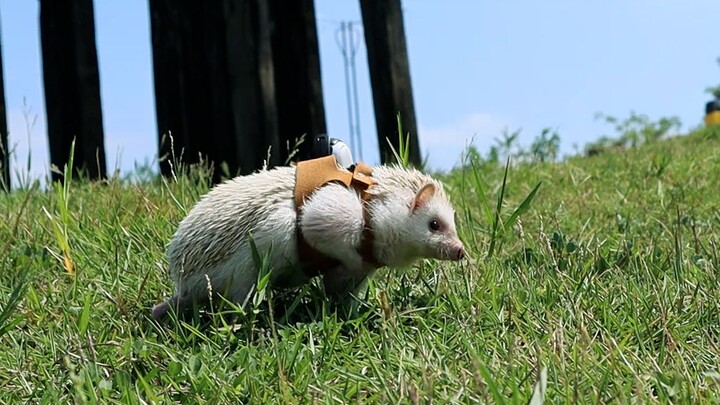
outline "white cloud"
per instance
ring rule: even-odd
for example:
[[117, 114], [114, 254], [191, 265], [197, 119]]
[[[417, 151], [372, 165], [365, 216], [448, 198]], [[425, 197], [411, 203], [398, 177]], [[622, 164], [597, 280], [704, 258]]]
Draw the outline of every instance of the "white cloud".
[[499, 136], [505, 128], [510, 126], [507, 120], [485, 113], [474, 113], [461, 117], [455, 121], [439, 127], [427, 127], [420, 123], [419, 128], [420, 143], [424, 156], [429, 156], [428, 163], [430, 169], [437, 170], [448, 170], [458, 164], [463, 150], [471, 143], [482, 151], [487, 150], [494, 143], [493, 139]]

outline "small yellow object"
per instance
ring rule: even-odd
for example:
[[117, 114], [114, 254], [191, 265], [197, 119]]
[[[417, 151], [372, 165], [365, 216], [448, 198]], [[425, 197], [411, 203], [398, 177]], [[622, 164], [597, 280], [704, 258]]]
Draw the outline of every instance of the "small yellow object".
[[720, 99], [716, 99], [706, 103], [705, 108], [705, 125], [708, 126], [720, 125]]
[[720, 125], [720, 111], [715, 110], [717, 111], [712, 111], [705, 115], [705, 125], [707, 126]]

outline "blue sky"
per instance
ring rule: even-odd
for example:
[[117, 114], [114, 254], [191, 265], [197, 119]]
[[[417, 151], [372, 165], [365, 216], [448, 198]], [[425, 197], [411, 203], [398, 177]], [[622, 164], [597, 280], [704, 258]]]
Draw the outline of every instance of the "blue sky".
[[[458, 0], [445, 2], [434, 0], [404, 0], [403, 5], [408, 48], [421, 147], [433, 169], [447, 169], [456, 164], [463, 148], [470, 139], [484, 152], [505, 129], [522, 129], [521, 141], [526, 145], [547, 126], [559, 131], [564, 154], [612, 131], [608, 125], [594, 119], [597, 112], [626, 118], [632, 110], [654, 119], [672, 115], [680, 117], [684, 128], [693, 128], [702, 122], [707, 86], [720, 83], [717, 17], [720, 13], [719, 0], [626, 0], [580, 1], [576, 0], [522, 1]], [[156, 156], [155, 111], [147, 0], [95, 1], [95, 13], [108, 169], [132, 170], [134, 162], [152, 161]], [[15, 170], [23, 170], [30, 149], [32, 153], [32, 173], [39, 176], [48, 166], [38, 20], [38, 1], [0, 0], [3, 60], [11, 146], [15, 147]], [[334, 40], [340, 21], [360, 21], [359, 1], [335, 0], [316, 0], [326, 116], [330, 136], [349, 139], [342, 57]], [[363, 159], [370, 164], [378, 161], [377, 144], [365, 49], [362, 45], [357, 56]], [[28, 120], [36, 123], [27, 131]]]

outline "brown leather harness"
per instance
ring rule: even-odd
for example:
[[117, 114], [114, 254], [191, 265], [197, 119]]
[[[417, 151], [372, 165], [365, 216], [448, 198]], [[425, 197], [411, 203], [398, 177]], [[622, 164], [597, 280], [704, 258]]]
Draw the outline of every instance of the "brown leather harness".
[[[297, 213], [299, 219], [303, 202], [315, 191], [329, 182], [336, 182], [352, 188], [359, 192], [363, 204], [364, 228], [360, 246], [358, 250], [364, 262], [372, 264], [377, 268], [382, 265], [376, 258], [373, 252], [374, 237], [369, 225], [369, 211], [367, 206], [371, 197], [367, 190], [376, 184], [376, 180], [372, 176], [372, 168], [362, 163], [358, 163], [348, 171], [338, 167], [337, 162], [334, 156], [330, 155], [326, 157], [298, 162], [296, 170], [296, 182], [294, 195]], [[304, 267], [307, 275], [312, 277], [340, 264], [338, 260], [330, 257], [318, 251], [309, 245], [303, 236], [298, 223], [297, 230], [298, 256], [299, 260]]]

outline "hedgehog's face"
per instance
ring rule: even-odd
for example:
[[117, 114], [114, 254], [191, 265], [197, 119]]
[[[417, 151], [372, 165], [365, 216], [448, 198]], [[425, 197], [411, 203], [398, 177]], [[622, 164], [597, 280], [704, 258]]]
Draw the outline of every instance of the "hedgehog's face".
[[410, 205], [409, 231], [406, 236], [418, 255], [425, 258], [433, 258], [443, 260], [462, 260], [465, 255], [464, 247], [457, 235], [454, 217], [455, 213], [450, 203], [437, 192], [437, 186], [429, 182], [419, 190]]

